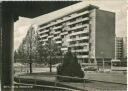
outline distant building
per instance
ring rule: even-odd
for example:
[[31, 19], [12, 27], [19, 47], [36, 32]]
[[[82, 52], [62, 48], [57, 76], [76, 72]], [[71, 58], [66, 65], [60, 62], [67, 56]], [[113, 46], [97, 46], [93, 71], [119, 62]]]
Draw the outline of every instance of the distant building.
[[120, 59], [127, 58], [127, 37], [116, 37], [116, 52], [115, 50], [116, 54], [116, 59]]
[[123, 38], [121, 37], [116, 37], [116, 52], [115, 50], [116, 54], [116, 59], [120, 59], [123, 58]]
[[123, 57], [126, 58], [127, 58], [127, 37], [123, 37]]
[[84, 8], [78, 9], [80, 10], [73, 11], [67, 14], [62, 15], [62, 16], [56, 19], [50, 20], [45, 23], [38, 25], [38, 30], [37, 28], [38, 33], [40, 36], [40, 41], [43, 44], [47, 43], [50, 39], [54, 40], [58, 45], [59, 46], [61, 46], [61, 50], [64, 52], [65, 51], [70, 47], [72, 53], [76, 53], [77, 55], [77, 57], [80, 63], [87, 63], [91, 62], [93, 63], [97, 61], [103, 59], [101, 58], [111, 59], [115, 57], [115, 37], [114, 39], [115, 33], [115, 13], [107, 11], [101, 10], [100, 11], [99, 7], [91, 5], [86, 5], [82, 7]]

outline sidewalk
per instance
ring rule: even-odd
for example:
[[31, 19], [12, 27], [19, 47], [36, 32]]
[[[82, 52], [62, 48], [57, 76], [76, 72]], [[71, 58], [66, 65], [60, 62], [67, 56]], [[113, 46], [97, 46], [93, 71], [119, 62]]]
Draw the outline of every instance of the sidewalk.
[[[117, 91], [127, 91], [127, 85], [118, 84], [114, 83], [108, 83], [95, 81], [92, 81], [88, 82], [84, 83], [86, 84], [82, 83], [75, 83], [71, 82], [73, 83], [69, 82], [56, 82], [58, 83], [69, 86], [74, 87], [80, 89], [86, 89], [90, 91], [91, 88], [91, 91], [96, 90], [101, 91], [105, 90], [110, 91], [114, 90], [113, 91], [119, 90]], [[20, 76], [20, 78], [30, 79], [37, 80], [41, 80], [46, 81], [55, 82], [55, 76], [53, 75], [49, 75], [47, 74], [43, 75], [43, 72], [42, 74], [38, 74], [38, 77], [36, 74], [32, 75], [28, 75]]]

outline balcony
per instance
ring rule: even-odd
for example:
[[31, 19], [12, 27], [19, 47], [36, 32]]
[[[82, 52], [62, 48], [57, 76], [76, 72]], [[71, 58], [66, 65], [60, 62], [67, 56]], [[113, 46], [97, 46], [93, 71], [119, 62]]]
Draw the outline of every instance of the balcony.
[[52, 38], [53, 36], [54, 35], [49, 35], [48, 38]]
[[58, 34], [62, 32], [61, 31], [58, 31], [54, 32], [54, 34]]
[[89, 39], [89, 36], [85, 36], [83, 37], [79, 37], [66, 40], [69, 41], [67, 42], [74, 41], [86, 39]]
[[62, 43], [62, 41], [56, 41], [57, 45], [59, 43]]
[[89, 17], [85, 17], [87, 18], [83, 18], [79, 20], [77, 20], [73, 22], [68, 23], [68, 25], [70, 25], [81, 22], [88, 20], [89, 20]]
[[68, 34], [68, 32], [64, 32], [59, 35], [64, 35]]
[[41, 41], [45, 42], [49, 40], [48, 39], [44, 39]]
[[88, 12], [90, 11], [86, 11], [81, 13], [73, 15], [72, 16], [68, 18], [68, 20], [78, 17], [82, 15], [90, 13]]
[[41, 35], [40, 38], [47, 37], [49, 35], [47, 34], [43, 35]]
[[75, 30], [80, 28], [89, 27], [89, 24], [85, 24], [83, 25], [76, 26], [74, 27], [69, 29], [70, 31]]
[[79, 46], [83, 46], [87, 45], [88, 47], [89, 43], [78, 43], [76, 44], [72, 44], [68, 46], [70, 47]]
[[58, 39], [62, 37], [59, 36], [55, 36], [57, 37], [54, 37], [54, 39]]
[[88, 30], [82, 30], [84, 31], [75, 32], [71, 33], [70, 36], [77, 35], [85, 33], [88, 33], [90, 31]]
[[90, 50], [88, 49], [80, 49], [76, 50], [71, 50], [71, 52], [86, 52]]
[[50, 31], [48, 30], [44, 30], [38, 33], [40, 34], [45, 33]]
[[62, 26], [58, 26], [53, 28], [55, 30], [61, 28], [62, 28]]
[[78, 55], [77, 58], [89, 58], [89, 56], [87, 55]]
[[62, 51], [68, 50], [68, 48], [61, 48]]

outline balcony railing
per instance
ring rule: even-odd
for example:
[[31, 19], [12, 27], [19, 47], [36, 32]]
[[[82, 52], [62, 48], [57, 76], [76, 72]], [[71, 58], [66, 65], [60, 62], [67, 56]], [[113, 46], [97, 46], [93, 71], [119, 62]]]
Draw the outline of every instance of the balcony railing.
[[59, 35], [64, 35], [68, 34], [68, 32], [64, 32]]
[[89, 56], [87, 55], [78, 55], [77, 58], [89, 58]]
[[58, 31], [54, 32], [54, 34], [58, 34], [62, 32], [61, 31]]
[[83, 46], [87, 45], [88, 47], [89, 43], [78, 43], [76, 44], [72, 44], [68, 46], [70, 47], [79, 46]]
[[56, 41], [57, 45], [59, 43], [62, 43], [62, 41]]
[[81, 28], [85, 27], [89, 27], [89, 24], [86, 24], [77, 26], [74, 27], [69, 29], [69, 31], [75, 30]]
[[81, 22], [88, 20], [89, 20], [89, 17], [85, 17], [87, 18], [83, 18], [79, 20], [77, 20], [73, 22], [68, 23], [68, 25], [70, 25]]
[[58, 26], [53, 28], [55, 30], [61, 28], [62, 28], [62, 26]]
[[53, 35], [49, 35], [48, 38], [50, 38], [55, 37]]
[[43, 30], [40, 32], [39, 30], [39, 34], [45, 33], [50, 31], [48, 30]]
[[54, 37], [54, 39], [58, 39], [62, 37], [59, 36], [55, 36], [57, 37]]
[[41, 41], [48, 41], [48, 39], [44, 39]]
[[71, 52], [85, 52], [89, 51], [88, 47], [87, 49], [83, 49], [75, 50], [71, 50]]
[[67, 48], [61, 48], [62, 51], [67, 50], [69, 49]]
[[43, 35], [41, 35], [40, 38], [47, 37], [49, 35], [47, 34]]
[[88, 33], [90, 31], [88, 30], [82, 30], [84, 31], [74, 32], [71, 34], [70, 35], [70, 36], [77, 35], [85, 33]]
[[81, 40], [85, 39], [89, 39], [89, 36], [83, 36], [85, 37], [81, 37], [70, 39], [67, 40], [68, 42], [73, 41]]

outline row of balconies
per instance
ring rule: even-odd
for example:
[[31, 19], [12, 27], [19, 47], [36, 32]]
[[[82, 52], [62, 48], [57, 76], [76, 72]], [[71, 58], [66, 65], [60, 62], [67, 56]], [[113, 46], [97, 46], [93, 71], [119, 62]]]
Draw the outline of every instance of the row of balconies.
[[[82, 28], [86, 26], [88, 27], [88, 24], [84, 24], [86, 25], [82, 25], [71, 28], [68, 30], [75, 30], [79, 28]], [[84, 31], [76, 32], [72, 33], [71, 35], [76, 35], [80, 33], [88, 33], [89, 32], [89, 28], [88, 28], [83, 32]], [[62, 33], [60, 32], [62, 31], [57, 31], [55, 32], [54, 30], [54, 34], [59, 34], [60, 33], [63, 35], [67, 34], [67, 31], [66, 33]], [[39, 33], [40, 34], [49, 32], [49, 30], [45, 30]], [[48, 35], [46, 34], [44, 35], [42, 35], [42, 37]]]
[[49, 24], [41, 28], [39, 28], [39, 30], [42, 29], [47, 28], [51, 26], [55, 25], [59, 23], [66, 22], [64, 21], [70, 20], [74, 18], [78, 17], [82, 15], [90, 13], [88, 12], [90, 11], [87, 11], [80, 13], [70, 17], [66, 19], [61, 20], [54, 23]]
[[[88, 33], [89, 32], [89, 30], [83, 30], [83, 31], [79, 31], [79, 32], [73, 32], [73, 33], [69, 34], [69, 36], [73, 36], [73, 35], [76, 35], [78, 37], [74, 38], [74, 39], [78, 39], [79, 37], [77, 35], [79, 35], [79, 34]], [[60, 33], [60, 35], [65, 35], [65, 34], [68, 34], [68, 32], [63, 32], [62, 34], [60, 31], [54, 32], [54, 34], [59, 34]], [[45, 34], [40, 37], [41, 39], [42, 37], [47, 37], [48, 36], [48, 34]], [[50, 34], [49, 36], [51, 36]], [[72, 38], [73, 39], [73, 38]]]

